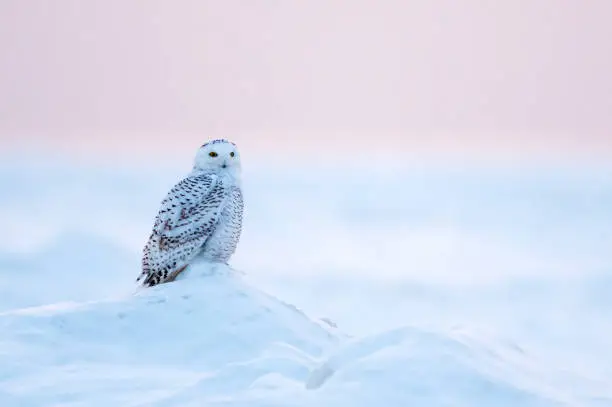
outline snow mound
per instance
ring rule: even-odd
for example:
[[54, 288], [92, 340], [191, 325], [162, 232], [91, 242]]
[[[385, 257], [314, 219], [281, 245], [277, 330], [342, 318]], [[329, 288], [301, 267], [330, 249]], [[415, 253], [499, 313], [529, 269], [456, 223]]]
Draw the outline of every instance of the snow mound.
[[312, 371], [306, 382], [306, 389], [315, 389], [326, 394], [325, 398], [331, 405], [374, 406], [381, 402], [380, 396], [384, 394], [384, 405], [393, 406], [415, 405], [422, 406], [521, 406], [525, 407], [546, 406], [612, 406], [606, 383], [596, 383], [559, 369], [547, 367], [516, 344], [484, 340], [480, 337], [458, 329], [443, 333], [412, 327], [403, 327], [356, 340], [343, 345], [337, 352]]
[[[403, 328], [349, 342], [330, 322], [312, 320], [298, 309], [250, 286], [240, 276], [225, 266], [212, 267], [198, 264], [179, 281], [137, 291], [134, 295], [94, 302], [64, 303], [0, 312], [0, 405], [5, 406], [231, 406], [452, 406], [553, 406], [590, 404], [562, 392], [560, 373], [542, 369], [518, 347], [486, 343], [457, 332], [435, 333], [415, 328]], [[600, 398], [590, 405], [612, 405], [609, 399]]]
[[311, 320], [299, 310], [249, 286], [228, 269], [204, 270], [206, 274], [139, 291], [132, 296], [95, 302], [67, 303], [8, 311], [0, 314], [0, 406], [88, 405], [183, 405], [194, 391], [194, 400], [212, 399], [239, 392], [270, 373], [281, 373], [285, 381], [302, 384], [318, 357], [335, 345], [337, 339], [325, 325]]

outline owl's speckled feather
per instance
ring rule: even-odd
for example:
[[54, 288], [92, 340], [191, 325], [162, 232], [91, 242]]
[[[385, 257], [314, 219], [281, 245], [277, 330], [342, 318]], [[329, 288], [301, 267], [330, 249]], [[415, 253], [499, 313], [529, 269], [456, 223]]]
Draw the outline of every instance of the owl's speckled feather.
[[143, 286], [152, 286], [172, 280], [197, 257], [213, 262], [226, 263], [235, 251], [241, 233], [243, 202], [239, 179], [240, 163], [235, 144], [222, 140], [215, 140], [202, 146], [197, 153], [193, 171], [173, 187], [162, 202], [154, 223], [153, 229], [143, 251], [142, 264], [142, 272], [136, 281], [142, 281]]

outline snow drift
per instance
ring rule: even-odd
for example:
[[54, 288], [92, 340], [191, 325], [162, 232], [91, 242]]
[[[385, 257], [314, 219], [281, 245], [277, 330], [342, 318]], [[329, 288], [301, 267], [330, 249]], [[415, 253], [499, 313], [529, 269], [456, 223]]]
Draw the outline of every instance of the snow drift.
[[310, 320], [298, 310], [247, 286], [228, 269], [209, 270], [202, 265], [191, 272], [203, 271], [210, 274], [140, 291], [132, 297], [85, 303], [66, 303], [11, 311], [0, 314], [0, 405], [49, 405], [79, 403], [86, 405], [149, 405], [177, 398], [173, 405], [185, 405], [183, 393], [191, 394], [194, 387], [198, 389], [196, 400], [202, 401], [223, 395], [232, 395], [273, 371], [281, 371], [288, 380], [302, 381], [307, 375], [313, 357], [320, 357], [336, 340], [335, 336], [326, 330], [324, 325]]
[[[326, 323], [311, 319], [298, 309], [252, 287], [229, 268], [198, 264], [176, 282], [138, 291], [135, 295], [94, 302], [65, 303], [8, 311], [0, 314], [0, 405], [5, 406], [275, 406], [401, 406], [410, 405], [445, 406], [449, 405], [530, 406], [584, 405], [586, 398], [580, 400], [557, 387], [550, 377], [562, 377], [556, 373], [535, 368], [531, 359], [519, 349], [507, 346], [485, 344], [463, 335], [434, 333], [414, 328], [404, 328], [348, 342], [348, 338]], [[609, 399], [599, 398], [596, 405], [612, 405]]]

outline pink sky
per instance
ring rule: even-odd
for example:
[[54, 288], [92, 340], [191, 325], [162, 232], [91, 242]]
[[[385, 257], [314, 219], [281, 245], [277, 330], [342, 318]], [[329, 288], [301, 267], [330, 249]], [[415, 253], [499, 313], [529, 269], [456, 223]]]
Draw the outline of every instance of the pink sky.
[[3, 0], [0, 4], [0, 147], [6, 151], [13, 147], [35, 146], [82, 153], [190, 150], [210, 137], [228, 137], [250, 150], [269, 148], [318, 151], [321, 141], [329, 141], [339, 152], [373, 149], [495, 155], [531, 153], [544, 156], [554, 154], [612, 157], [612, 2], [606, 0], [428, 1], [336, 1], [226, 0], [221, 1], [87, 0]]

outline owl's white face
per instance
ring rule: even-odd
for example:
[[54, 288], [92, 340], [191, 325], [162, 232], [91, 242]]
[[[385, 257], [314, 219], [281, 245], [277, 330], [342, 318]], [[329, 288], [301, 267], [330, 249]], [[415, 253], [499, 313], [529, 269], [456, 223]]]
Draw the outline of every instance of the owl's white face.
[[195, 157], [194, 168], [201, 170], [225, 170], [239, 172], [240, 170], [240, 156], [236, 145], [230, 141], [218, 139], [206, 143], [200, 147]]

